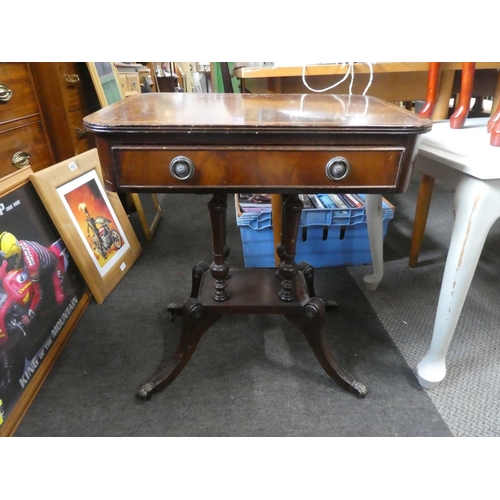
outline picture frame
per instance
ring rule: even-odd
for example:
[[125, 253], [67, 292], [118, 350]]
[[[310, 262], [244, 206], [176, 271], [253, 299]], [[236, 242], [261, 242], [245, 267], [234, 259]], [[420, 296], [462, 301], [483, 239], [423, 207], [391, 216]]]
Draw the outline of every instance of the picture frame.
[[116, 66], [111, 62], [86, 62], [101, 108], [103, 108], [120, 100], [125, 99], [125, 95], [119, 81], [119, 76]]
[[117, 193], [105, 191], [97, 149], [93, 149], [30, 175], [30, 179], [59, 231], [97, 303], [101, 304], [119, 282], [142, 253], [142, 248]]
[[159, 201], [156, 195], [152, 196], [148, 193], [131, 193], [130, 196], [137, 212], [138, 217], [146, 239], [149, 243], [152, 239], [155, 231], [161, 219], [162, 213]]
[[[126, 98], [125, 94], [119, 80], [118, 71], [114, 62], [86, 62], [87, 66], [100, 103], [101, 107], [105, 107], [118, 101]], [[151, 241], [161, 218], [161, 210], [156, 193], [136, 194], [126, 195], [129, 196], [138, 214], [142, 229], [145, 237], [147, 241]]]
[[[44, 205], [30, 180], [32, 169], [28, 166], [0, 180], [0, 249], [1, 253], [0, 278], [0, 436], [12, 436], [50, 371], [70, 335], [90, 301], [90, 291], [70, 254]], [[15, 246], [18, 250], [19, 258], [13, 250]], [[24, 317], [30, 318], [28, 323]]]

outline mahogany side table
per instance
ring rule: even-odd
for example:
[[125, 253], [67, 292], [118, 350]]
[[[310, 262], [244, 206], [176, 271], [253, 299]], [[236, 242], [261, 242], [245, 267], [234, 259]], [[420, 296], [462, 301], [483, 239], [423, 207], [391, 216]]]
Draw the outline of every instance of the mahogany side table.
[[[431, 128], [431, 121], [379, 99], [364, 96], [293, 94], [231, 94], [149, 93], [131, 97], [87, 116], [84, 121], [86, 127], [94, 132], [106, 189], [119, 192], [194, 193], [213, 193], [208, 205], [212, 226], [214, 259], [210, 265], [201, 262], [193, 267], [191, 295], [183, 304], [169, 307], [172, 314], [182, 316], [182, 331], [176, 353], [167, 365], [137, 392], [138, 399], [147, 399], [174, 381], [189, 360], [203, 334], [222, 316], [228, 314], [282, 314], [304, 334], [317, 359], [328, 375], [342, 387], [364, 398], [368, 391], [338, 364], [325, 338], [324, 317], [328, 304], [314, 294], [314, 269], [306, 263], [295, 263], [295, 249], [302, 205], [297, 193], [339, 192], [388, 193], [403, 192], [407, 187], [420, 136]], [[263, 269], [230, 268], [228, 262], [229, 250], [225, 243], [227, 194], [248, 192], [277, 193], [284, 195], [282, 240], [277, 250], [280, 260], [279, 268]]]

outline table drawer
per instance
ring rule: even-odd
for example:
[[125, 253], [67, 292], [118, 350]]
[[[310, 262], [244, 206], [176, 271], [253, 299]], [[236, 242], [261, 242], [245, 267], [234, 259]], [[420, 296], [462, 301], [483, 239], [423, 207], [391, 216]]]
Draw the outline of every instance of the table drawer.
[[[289, 191], [296, 189], [304, 192], [318, 188], [329, 190], [363, 189], [365, 187], [387, 190], [395, 189], [399, 183], [400, 170], [405, 152], [403, 147], [294, 147], [217, 148], [130, 146], [121, 146], [117, 145], [112, 147], [112, 152], [118, 187], [139, 189], [144, 188], [165, 188], [183, 191], [188, 191], [195, 187], [231, 189], [239, 190], [247, 188], [256, 191], [266, 188], [268, 192], [275, 188], [285, 188]], [[188, 158], [192, 162], [193, 170], [192, 175], [184, 180], [177, 179], [171, 172], [171, 162], [178, 157]], [[338, 180], [327, 176], [327, 166], [333, 158], [341, 158], [347, 161], [347, 174]]]

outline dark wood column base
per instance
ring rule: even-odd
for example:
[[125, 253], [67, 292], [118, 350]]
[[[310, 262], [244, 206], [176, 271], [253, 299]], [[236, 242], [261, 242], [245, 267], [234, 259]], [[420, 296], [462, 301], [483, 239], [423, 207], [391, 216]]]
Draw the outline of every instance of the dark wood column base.
[[304, 334], [317, 359], [325, 371], [338, 385], [363, 399], [367, 393], [366, 387], [351, 376], [339, 365], [327, 343], [324, 328], [325, 303], [319, 298], [314, 296], [314, 290], [311, 272], [313, 268], [305, 263], [301, 263], [293, 280], [293, 288], [295, 292], [295, 300], [286, 303], [278, 297], [282, 286], [274, 268], [266, 269], [247, 269], [231, 268], [231, 279], [227, 281], [228, 300], [219, 303], [213, 299], [214, 279], [211, 275], [209, 266], [203, 263], [198, 263], [193, 270], [193, 288], [190, 296], [182, 306], [169, 305], [173, 315], [181, 313], [183, 322], [181, 336], [174, 358], [149, 382], [143, 385], [137, 394], [138, 399], [149, 400], [152, 394], [162, 390], [175, 380], [189, 360], [202, 336], [224, 314], [282, 314]]

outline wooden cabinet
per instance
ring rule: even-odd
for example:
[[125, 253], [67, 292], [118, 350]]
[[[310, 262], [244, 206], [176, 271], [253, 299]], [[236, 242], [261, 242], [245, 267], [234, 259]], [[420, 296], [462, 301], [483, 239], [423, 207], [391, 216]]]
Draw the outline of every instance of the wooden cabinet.
[[130, 63], [114, 62], [118, 75], [119, 82], [121, 86], [122, 90], [124, 96], [127, 97], [141, 93], [141, 86], [140, 77], [138, 71], [144, 67], [140, 64], [136, 63]]
[[99, 109], [99, 102], [85, 62], [53, 62], [49, 63], [30, 63], [44, 118], [56, 163], [79, 154], [95, 147], [93, 136], [83, 127], [83, 117]]
[[40, 106], [29, 63], [12, 63], [0, 63], [0, 178], [28, 165], [35, 171], [42, 169], [54, 163], [54, 157], [41, 112]]

